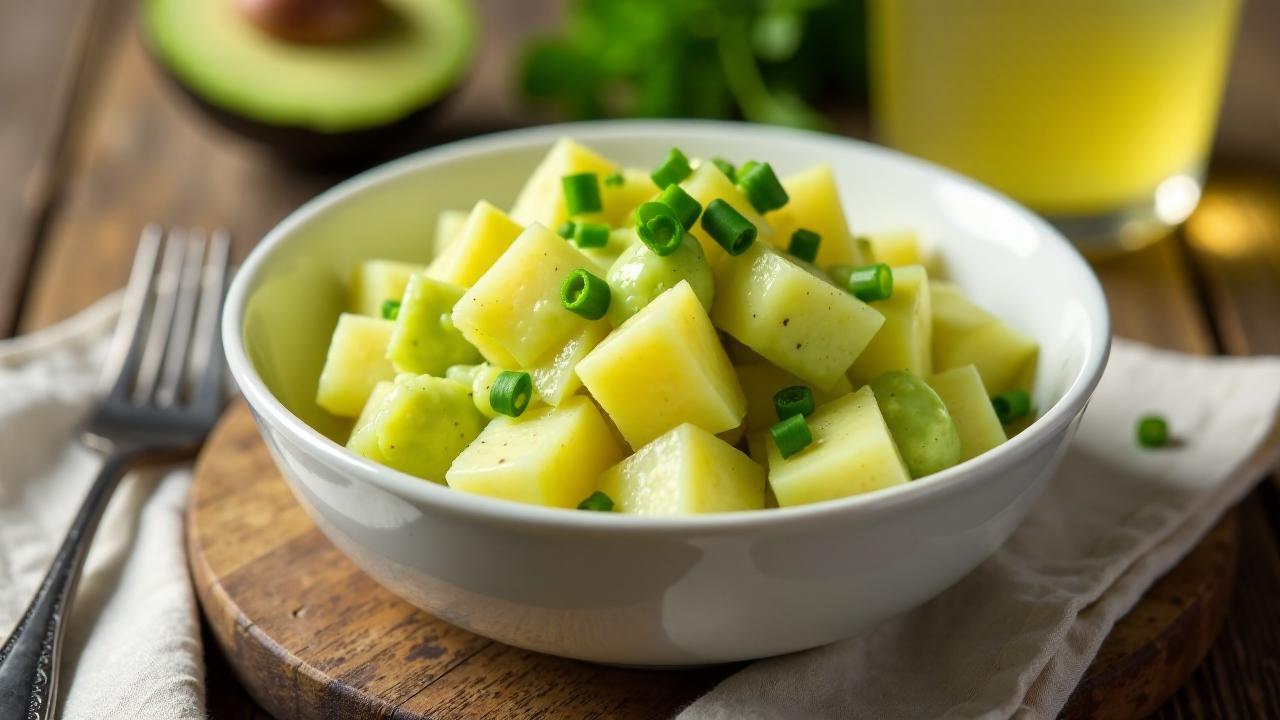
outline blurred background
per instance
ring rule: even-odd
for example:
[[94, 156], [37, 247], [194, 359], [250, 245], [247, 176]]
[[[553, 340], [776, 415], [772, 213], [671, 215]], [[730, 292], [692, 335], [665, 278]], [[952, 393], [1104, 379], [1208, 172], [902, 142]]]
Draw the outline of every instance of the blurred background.
[[[232, 229], [237, 259], [293, 208], [352, 173], [402, 153], [472, 135], [547, 122], [604, 117], [710, 117], [790, 125], [883, 142], [975, 176], [1044, 213], [1096, 260], [1120, 334], [1193, 353], [1280, 353], [1280, 58], [1280, 0], [381, 0], [0, 0], [0, 337], [48, 326], [124, 284], [139, 231], [146, 222]], [[1280, 698], [1274, 661], [1280, 654], [1274, 599], [1280, 596], [1280, 504], [1273, 489], [1246, 509], [1240, 583], [1221, 639], [1167, 717], [1229, 716], [1204, 709], [1230, 705], [1258, 717], [1256, 698]], [[250, 717], [218, 702], [238, 692], [215, 652], [209, 659], [212, 716]]]
[[[257, 238], [292, 207], [351, 172], [410, 150], [470, 135], [559, 120], [607, 117], [714, 117], [791, 125], [873, 139], [969, 173], [1043, 212], [1095, 256], [1158, 240], [1197, 206], [1206, 172], [1280, 178], [1280, 0], [1087, 0], [1070, 4], [1005, 0], [163, 0], [5, 0], [0, 8], [0, 332], [42, 325], [83, 303], [47, 299], [84, 272], [124, 274], [113, 252], [132, 240], [140, 217], [233, 225], [243, 238]], [[89, 247], [83, 237], [118, 237]]]

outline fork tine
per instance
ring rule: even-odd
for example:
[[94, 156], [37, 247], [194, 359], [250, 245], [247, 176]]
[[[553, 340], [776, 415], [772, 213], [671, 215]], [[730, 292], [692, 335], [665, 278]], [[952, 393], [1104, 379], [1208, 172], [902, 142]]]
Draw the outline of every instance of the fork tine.
[[151, 317], [132, 395], [135, 404], [145, 404], [150, 401], [155, 389], [171, 328], [177, 301], [177, 292], [185, 246], [185, 231], [171, 228], [165, 241], [155, 289]]
[[176, 302], [171, 330], [160, 373], [160, 378], [155, 394], [155, 404], [162, 408], [170, 407], [180, 399], [186, 359], [195, 321], [196, 304], [202, 281], [206, 240], [203, 231], [194, 230], [189, 233], [186, 245], [176, 295]]
[[163, 230], [159, 225], [151, 224], [143, 229], [138, 242], [138, 247], [123, 298], [120, 314], [100, 380], [99, 388], [102, 394], [125, 393], [141, 353], [143, 344], [145, 313], [154, 283], [154, 277]]
[[211, 237], [202, 282], [200, 304], [188, 365], [192, 388], [192, 406], [199, 410], [215, 411], [223, 402], [222, 392], [223, 370], [220, 322], [222, 307], [229, 270], [230, 234], [224, 229], [218, 229]]

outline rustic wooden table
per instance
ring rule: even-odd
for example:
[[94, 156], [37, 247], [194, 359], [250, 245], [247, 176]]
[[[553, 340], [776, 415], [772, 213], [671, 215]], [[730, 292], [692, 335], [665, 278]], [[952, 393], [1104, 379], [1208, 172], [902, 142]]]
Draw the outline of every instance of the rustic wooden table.
[[[0, 337], [54, 323], [123, 284], [139, 228], [146, 222], [229, 227], [235, 232], [238, 258], [289, 210], [340, 178], [297, 171], [272, 161], [257, 149], [210, 126], [163, 83], [139, 47], [133, 25], [134, 3], [127, 0], [0, 1]], [[1220, 138], [1228, 159], [1215, 163], [1203, 204], [1182, 232], [1144, 251], [1097, 265], [1112, 304], [1117, 334], [1176, 349], [1200, 353], [1280, 353], [1280, 174], [1274, 170], [1280, 156], [1273, 129], [1280, 124], [1280, 104], [1275, 95], [1278, 2], [1261, 0], [1248, 6]], [[1265, 481], [1240, 507], [1242, 543], [1237, 586], [1221, 633], [1190, 680], [1156, 712], [1157, 717], [1280, 717], [1280, 501], [1275, 480]], [[440, 140], [540, 120], [518, 109], [508, 83], [518, 36], [555, 22], [554, 3], [477, 2], [485, 19], [484, 50], [474, 71], [441, 120]], [[246, 697], [213, 649], [208, 659], [212, 718], [267, 718]]]

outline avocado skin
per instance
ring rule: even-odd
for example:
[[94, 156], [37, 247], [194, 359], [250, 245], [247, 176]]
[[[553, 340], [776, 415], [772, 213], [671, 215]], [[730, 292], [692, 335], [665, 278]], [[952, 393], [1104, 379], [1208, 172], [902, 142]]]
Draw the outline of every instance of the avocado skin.
[[152, 55], [151, 59], [169, 85], [215, 124], [257, 144], [286, 162], [305, 168], [321, 170], [339, 170], [369, 166], [412, 150], [433, 144], [439, 140], [432, 132], [432, 122], [440, 109], [457, 93], [455, 87], [430, 103], [390, 123], [334, 133], [319, 131], [307, 127], [272, 124], [245, 117], [210, 102], [190, 89], [157, 58]]

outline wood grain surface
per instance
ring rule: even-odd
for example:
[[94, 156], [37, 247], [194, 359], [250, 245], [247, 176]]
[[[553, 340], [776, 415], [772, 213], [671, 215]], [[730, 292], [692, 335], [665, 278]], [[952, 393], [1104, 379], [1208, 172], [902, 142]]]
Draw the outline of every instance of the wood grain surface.
[[[481, 640], [405, 606], [351, 567], [307, 521], [272, 468], [244, 410], [229, 418], [211, 445], [209, 458], [225, 449], [226, 460], [202, 462], [192, 503], [189, 529], [194, 571], [214, 634], [252, 693], [283, 717], [319, 717], [324, 706], [340, 706], [355, 718], [394, 712], [400, 717], [664, 717], [707, 689], [732, 667], [703, 674], [631, 673], [535, 655]], [[1271, 660], [1240, 653], [1249, 626], [1266, 628], [1267, 603], [1231, 592], [1237, 560], [1263, 583], [1280, 584], [1280, 569], [1262, 499], [1255, 495], [1243, 508], [1246, 537], [1267, 541], [1240, 552], [1241, 520], [1230, 514], [1114, 628], [1063, 715], [1070, 718], [1167, 717], [1201, 716], [1252, 717], [1257, 693], [1274, 703]], [[1097, 266], [1112, 302], [1117, 333], [1169, 348], [1199, 353], [1214, 351], [1219, 323], [1201, 298], [1216, 292], [1211, 263], [1225, 258], [1199, 258], [1187, 249], [1204, 246], [1205, 220], [1190, 223], [1186, 237], [1174, 236], [1145, 250]], [[1206, 199], [1206, 213], [1250, 199], [1253, 234], [1268, 232], [1268, 219], [1255, 212], [1271, 199], [1253, 182], [1248, 193], [1230, 184], [1220, 193], [1215, 185]], [[1258, 297], [1270, 286], [1263, 276], [1249, 302], [1237, 298], [1235, 304], [1280, 306], [1280, 297]], [[1212, 648], [1211, 662], [1195, 670], [1212, 645], [1229, 607], [1227, 640]], [[356, 620], [341, 603], [347, 587], [360, 599], [355, 614], [381, 620]], [[370, 623], [388, 623], [394, 634], [349, 630]], [[398, 678], [387, 666], [408, 668], [411, 679]], [[266, 521], [255, 537], [243, 524]], [[1261, 255], [1245, 265], [1253, 271], [1268, 259]], [[1181, 699], [1160, 705], [1182, 685]], [[430, 638], [429, 648], [412, 638]], [[257, 457], [242, 463], [230, 456]], [[217, 537], [209, 553], [201, 548]], [[314, 558], [317, 572], [305, 571]]]
[[[1235, 355], [1280, 353], [1280, 172], [1252, 163], [1246, 167], [1222, 167], [1183, 232], [1190, 267], [1220, 352]], [[1200, 667], [1161, 715], [1173, 718], [1229, 718], [1280, 717], [1280, 616], [1275, 612], [1280, 603], [1280, 480], [1275, 475], [1243, 504], [1241, 554], [1237, 585], [1221, 636]], [[1271, 19], [1280, 20], [1280, 3], [1271, 3]], [[1280, 53], [1280, 43], [1273, 43], [1268, 52]]]
[[[527, 652], [477, 637], [413, 608], [363, 574], [323, 536], [296, 502], [276, 470], [246, 407], [240, 403], [227, 414], [199, 461], [188, 511], [187, 538], [192, 574], [212, 634], [248, 691], [277, 717], [317, 720], [338, 714], [344, 718], [616, 718], [620, 720], [667, 717], [709, 689], [739, 666], [682, 671], [620, 670]], [[1180, 686], [1214, 640], [1231, 594], [1239, 542], [1237, 517], [1230, 513], [1188, 557], [1157, 583], [1111, 633], [1063, 715], [1069, 718], [1131, 718], [1146, 715]]]
[[59, 158], [63, 156], [64, 136], [72, 104], [81, 98], [79, 90], [87, 85], [84, 62], [90, 51], [86, 43], [94, 6], [92, 0], [49, 0], [40, 3], [0, 2], [0, 33], [7, 28], [22, 28], [22, 32], [0, 34], [0, 142], [0, 333], [0, 338], [12, 333], [27, 285], [29, 267], [43, 223], [53, 208], [59, 186]]
[[667, 672], [615, 669], [527, 652], [482, 639], [414, 608], [364, 575], [321, 534], [292, 496], [274, 466], [246, 407], [240, 403], [229, 412], [200, 460], [188, 510], [188, 551], [195, 584], [213, 635], [252, 695], [279, 718], [405, 718], [645, 718], [669, 716], [734, 670], [734, 666]]
[[1236, 575], [1240, 533], [1237, 512], [1229, 513], [1183, 560], [1149, 589], [1136, 607], [1116, 624], [1099, 650], [1085, 677], [1072, 695], [1061, 716], [1066, 719], [1116, 720], [1145, 717], [1155, 710], [1186, 681], [1208, 651], [1219, 632], [1226, 613]]
[[[148, 222], [209, 228], [226, 226], [234, 235], [233, 261], [239, 260], [280, 218], [345, 175], [308, 172], [280, 162], [210, 122], [159, 74], [135, 34], [134, 2], [99, 0], [106, 8], [91, 33], [99, 42], [94, 96], [78, 105], [67, 162], [70, 168], [59, 191], [60, 207], [47, 222], [19, 327], [25, 332], [67, 317], [124, 283], [140, 228]], [[465, 85], [442, 111], [436, 141], [537, 121], [537, 116], [522, 116], [507, 82], [518, 47], [503, 39], [556, 22], [546, 3], [505, 3], [501, 0], [485, 0], [476, 4], [487, 19], [482, 40], [489, 51], [482, 54]]]
[[[238, 256], [295, 204], [338, 179], [303, 173], [277, 164], [251, 146], [212, 127], [163, 83], [137, 45], [133, 24], [134, 0], [0, 0], [0, 313], [0, 335], [40, 327], [72, 314], [121, 284], [140, 226], [151, 220], [184, 225], [225, 225], [236, 231]], [[1280, 254], [1277, 216], [1280, 96], [1275, 90], [1280, 54], [1275, 28], [1280, 6], [1275, 0], [1248, 1], [1225, 103], [1218, 151], [1235, 164], [1211, 168], [1211, 186], [1184, 236], [1099, 267], [1116, 313], [1116, 332], [1168, 347], [1198, 352], [1280, 352]], [[1280, 535], [1280, 503], [1273, 483], [1248, 498], [1240, 514], [1239, 577], [1220, 636], [1187, 683], [1155, 713], [1156, 718], [1280, 716]], [[558, 0], [476, 0], [485, 31], [478, 63], [441, 120], [438, 141], [542, 120], [519, 107], [510, 91], [510, 69], [522, 35], [555, 22]], [[235, 681], [213, 642], [209, 642], [209, 713], [213, 719], [263, 720], [267, 717]], [[857, 118], [845, 128], [856, 133], [861, 124]]]

